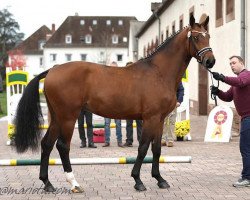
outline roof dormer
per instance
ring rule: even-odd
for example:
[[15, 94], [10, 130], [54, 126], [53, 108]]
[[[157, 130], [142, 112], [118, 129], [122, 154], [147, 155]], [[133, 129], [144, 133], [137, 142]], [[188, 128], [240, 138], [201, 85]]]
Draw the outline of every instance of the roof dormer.
[[65, 43], [67, 44], [71, 44], [72, 42], [72, 38], [71, 34], [67, 34], [65, 37]]

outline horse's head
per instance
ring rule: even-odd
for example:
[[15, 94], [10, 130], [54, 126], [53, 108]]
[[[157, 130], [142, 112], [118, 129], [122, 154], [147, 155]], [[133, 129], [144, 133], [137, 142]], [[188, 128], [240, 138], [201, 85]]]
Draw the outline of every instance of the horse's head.
[[214, 66], [215, 62], [215, 58], [213, 54], [212, 50], [209, 45], [209, 42], [210, 36], [207, 31], [207, 26], [209, 21], [209, 17], [207, 16], [203, 23], [195, 23], [195, 19], [193, 15], [190, 16], [190, 21], [189, 23], [190, 25], [187, 36], [189, 40], [189, 48], [190, 54], [191, 56], [196, 58], [199, 63], [200, 63], [207, 68], [211, 68]]

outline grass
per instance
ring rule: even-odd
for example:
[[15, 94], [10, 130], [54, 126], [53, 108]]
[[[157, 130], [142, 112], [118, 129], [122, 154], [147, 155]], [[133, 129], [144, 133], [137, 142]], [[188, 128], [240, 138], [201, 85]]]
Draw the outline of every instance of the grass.
[[6, 91], [2, 91], [4, 92], [0, 93], [0, 118], [7, 115], [7, 98]]

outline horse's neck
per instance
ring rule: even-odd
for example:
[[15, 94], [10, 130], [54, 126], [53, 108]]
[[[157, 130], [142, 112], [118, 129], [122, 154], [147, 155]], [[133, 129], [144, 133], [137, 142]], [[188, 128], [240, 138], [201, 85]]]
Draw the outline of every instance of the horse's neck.
[[167, 46], [152, 57], [152, 62], [156, 67], [157, 65], [158, 69], [163, 77], [166, 77], [167, 82], [171, 81], [172, 82], [176, 82], [176, 87], [181, 80], [181, 79], [191, 59], [188, 52], [187, 41], [186, 36], [180, 35], [182, 34], [186, 34], [187, 30], [182, 30], [184, 31], [175, 36], [174, 40]]

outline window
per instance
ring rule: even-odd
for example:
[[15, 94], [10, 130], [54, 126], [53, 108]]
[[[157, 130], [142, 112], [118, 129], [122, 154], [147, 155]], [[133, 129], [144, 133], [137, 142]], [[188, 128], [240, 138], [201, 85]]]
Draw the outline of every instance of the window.
[[106, 23], [106, 25], [111, 25], [111, 20], [107, 20]]
[[56, 60], [56, 58], [57, 54], [50, 54], [50, 60], [51, 62], [55, 62]]
[[93, 25], [97, 25], [97, 20], [93, 20]]
[[172, 22], [172, 34], [175, 34], [176, 30], [175, 29], [175, 22], [176, 21]]
[[65, 43], [67, 44], [71, 44], [72, 42], [72, 36], [69, 34], [68, 33], [65, 37]]
[[118, 36], [117, 35], [113, 35], [112, 38], [112, 42], [113, 44], [117, 44], [118, 42]]
[[72, 59], [72, 54], [65, 54], [66, 61], [71, 61]]
[[41, 56], [39, 60], [40, 66], [44, 65], [43, 64], [43, 58]]
[[85, 37], [84, 36], [80, 36], [80, 41], [83, 42], [85, 41]]
[[87, 55], [88, 54], [83, 54], [79, 55], [81, 56], [81, 61], [86, 61]]
[[127, 42], [127, 37], [123, 37], [123, 42]]
[[169, 27], [167, 25], [166, 30], [166, 40], [169, 36]]
[[85, 20], [81, 19], [83, 20], [80, 20], [80, 25], [84, 25], [85, 24]]
[[42, 50], [44, 48], [45, 42], [46, 41], [40, 41], [39, 44], [39, 50]]
[[223, 25], [223, 0], [216, 0], [216, 21], [215, 26], [218, 27]]
[[161, 33], [161, 39], [160, 43], [162, 43], [164, 38], [163, 33]]
[[147, 53], [146, 47], [144, 45], [143, 52], [143, 57], [146, 57]]
[[123, 20], [119, 20], [118, 23], [118, 25], [123, 25]]
[[104, 61], [104, 52], [102, 50], [100, 53], [100, 59], [99, 63], [104, 63], [102, 64], [106, 63]]
[[88, 34], [88, 35], [85, 36], [85, 43], [87, 44], [91, 44], [92, 42], [92, 36]]
[[233, 0], [226, 0], [226, 22], [229, 22], [235, 19], [235, 1]]
[[117, 61], [123, 61], [123, 55], [121, 54], [117, 54]]
[[182, 30], [183, 28], [183, 15], [181, 15], [179, 19], [179, 30]]

